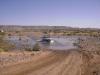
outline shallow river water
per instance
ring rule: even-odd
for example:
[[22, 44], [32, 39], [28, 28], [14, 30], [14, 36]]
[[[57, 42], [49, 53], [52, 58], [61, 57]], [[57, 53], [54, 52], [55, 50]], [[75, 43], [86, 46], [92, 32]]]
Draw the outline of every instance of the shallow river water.
[[[51, 39], [55, 42], [48, 44], [40, 43], [39, 41], [40, 46], [50, 49], [63, 50], [65, 50], [77, 48], [76, 45], [75, 47], [73, 43], [76, 43], [78, 38], [79, 37], [75, 37], [69, 36], [71, 37], [58, 37], [60, 38], [56, 37], [54, 37]], [[16, 46], [15, 47], [11, 49], [16, 50], [22, 50], [23, 49], [24, 50], [26, 48], [31, 48], [32, 50], [33, 46], [37, 43], [37, 40], [31, 37], [25, 36], [5, 36], [4, 40], [7, 41], [12, 44]]]

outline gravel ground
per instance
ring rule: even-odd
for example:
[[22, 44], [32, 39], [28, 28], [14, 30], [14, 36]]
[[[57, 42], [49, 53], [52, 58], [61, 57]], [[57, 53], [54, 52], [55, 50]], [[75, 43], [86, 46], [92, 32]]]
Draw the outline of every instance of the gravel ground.
[[32, 59], [34, 55], [40, 54], [42, 52], [24, 52], [26, 51], [22, 52], [18, 51], [20, 52], [1, 52], [0, 55], [0, 67], [4, 67], [9, 65], [16, 64], [21, 62], [25, 62], [26, 60], [26, 62], [31, 60]]
[[[100, 75], [100, 39], [95, 37], [96, 38], [90, 37], [92, 38], [88, 37], [84, 39], [80, 39], [78, 46], [79, 46], [79, 52], [78, 50], [73, 52], [73, 51], [70, 53], [60, 52], [56, 51], [58, 52], [53, 52], [50, 54], [49, 54], [46, 52], [41, 52], [43, 51], [37, 52], [6, 52], [0, 53], [0, 65], [1, 71], [3, 68], [5, 72], [6, 69], [6, 71], [9, 70], [8, 73], [3, 75], [8, 75], [9, 72], [9, 75], [13, 74], [13, 68], [15, 68], [15, 70], [18, 68], [18, 72], [17, 70], [15, 74], [16, 75], [17, 73], [21, 75], [24, 74], [24, 71], [28, 73], [27, 75], [29, 74], [30, 75], [34, 75], [36, 73], [38, 75], [42, 74], [42, 73], [46, 75], [48, 74], [49, 75], [57, 75], [59, 74], [55, 74], [60, 72], [58, 71], [61, 71], [59, 75], [96, 75]], [[23, 63], [19, 65], [16, 65], [16, 68], [15, 66], [11, 66], [9, 65], [20, 63], [20, 62], [24, 62], [24, 63]], [[39, 59], [38, 61], [40, 62], [35, 62], [33, 61], [32, 60], [34, 57], [34, 60], [38, 58]], [[66, 61], [62, 61], [66, 59], [68, 61], [64, 62]], [[38, 65], [33, 65], [33, 63], [37, 64]], [[10, 70], [8, 69], [11, 67], [13, 67]], [[44, 55], [40, 55], [44, 53], [45, 53]], [[28, 61], [32, 61], [31, 63]], [[69, 63], [68, 65], [65, 63]], [[29, 63], [25, 63], [25, 62], [27, 62]], [[62, 69], [60, 68], [61, 66], [62, 68]], [[21, 69], [22, 67], [23, 69], [23, 70]], [[59, 65], [57, 66], [54, 65]], [[26, 65], [26, 69], [25, 67]], [[41, 61], [42, 60], [44, 61]], [[50, 66], [51, 65], [53, 66]]]
[[79, 49], [82, 54], [82, 62], [83, 60], [82, 65], [81, 71], [82, 69], [82, 75], [100, 75], [100, 39], [96, 37], [89, 37], [85, 39], [81, 39], [79, 43]]

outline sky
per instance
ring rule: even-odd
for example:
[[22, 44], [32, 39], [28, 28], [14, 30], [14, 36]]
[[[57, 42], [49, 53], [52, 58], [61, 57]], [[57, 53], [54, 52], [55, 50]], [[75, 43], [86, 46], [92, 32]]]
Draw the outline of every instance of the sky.
[[100, 28], [100, 0], [0, 0], [0, 25], [39, 25], [43, 26], [41, 25], [60, 26], [66, 26], [77, 27], [81, 27], [88, 28], [86, 27], [93, 28]]

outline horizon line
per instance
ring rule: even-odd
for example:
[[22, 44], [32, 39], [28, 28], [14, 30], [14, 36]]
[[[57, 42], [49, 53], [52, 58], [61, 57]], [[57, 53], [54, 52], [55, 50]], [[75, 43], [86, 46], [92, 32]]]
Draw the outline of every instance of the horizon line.
[[92, 29], [93, 28], [100, 29], [100, 27], [84, 27], [74, 26], [70, 26], [66, 25], [68, 26], [64, 25], [44, 25], [46, 24], [42, 25], [44, 24], [38, 25], [27, 25], [17, 24], [19, 25], [15, 24], [0, 24], [0, 26], [41, 26], [39, 27], [48, 26], [52, 26], [50, 27], [55, 26], [60, 27], [64, 27], [77, 28], [91, 28]]

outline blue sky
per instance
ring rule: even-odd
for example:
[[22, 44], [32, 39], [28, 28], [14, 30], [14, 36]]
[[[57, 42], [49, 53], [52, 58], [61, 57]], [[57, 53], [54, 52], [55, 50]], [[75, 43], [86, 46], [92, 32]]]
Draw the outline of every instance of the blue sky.
[[90, 27], [94, 28], [93, 27], [97, 28], [99, 27], [100, 29], [100, 0], [0, 0], [0, 24], [3, 25], [1, 24], [10, 25], [49, 25], [53, 26], [54, 25], [58, 25], [77, 27]]

